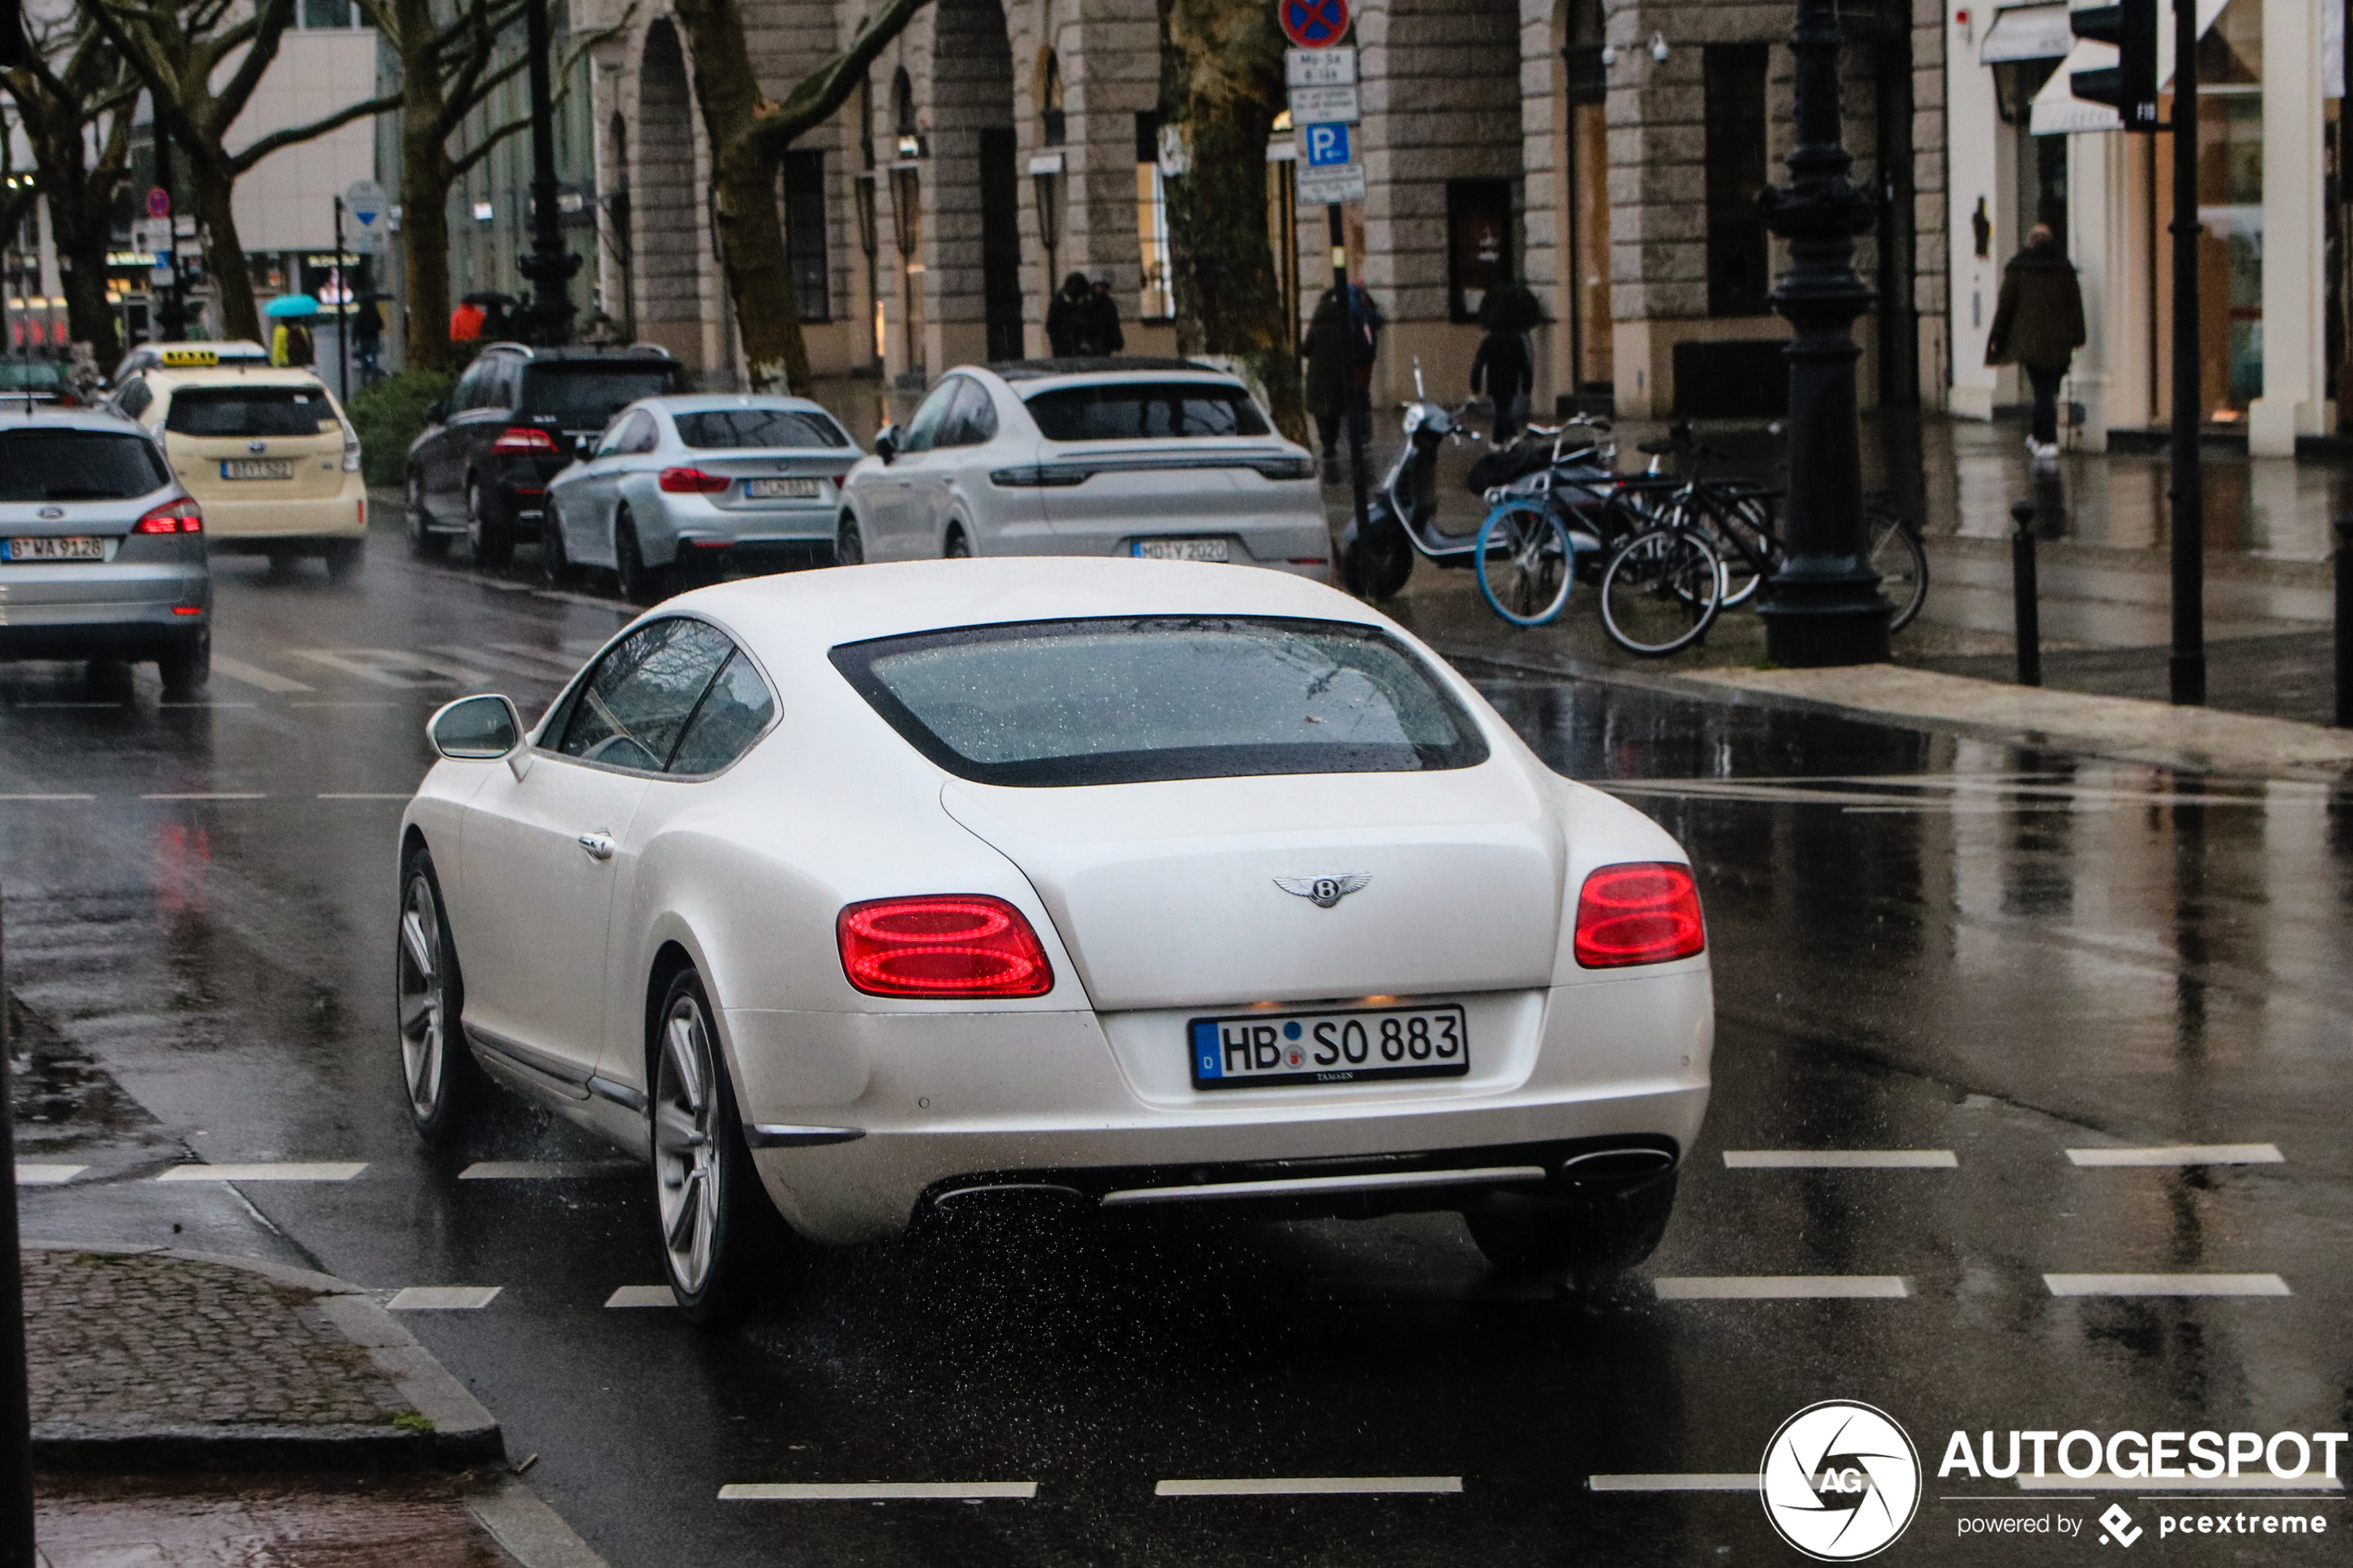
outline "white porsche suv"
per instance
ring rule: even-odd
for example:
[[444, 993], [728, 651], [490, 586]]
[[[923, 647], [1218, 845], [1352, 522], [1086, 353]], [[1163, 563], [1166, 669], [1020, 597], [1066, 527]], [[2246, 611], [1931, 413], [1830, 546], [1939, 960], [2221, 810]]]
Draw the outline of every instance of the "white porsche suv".
[[1280, 437], [1240, 381], [1183, 359], [1113, 358], [1026, 361], [959, 368], [944, 377], [902, 427], [886, 426], [843, 483], [836, 551], [839, 563], [1001, 555], [1103, 555], [1255, 564], [1326, 580], [1331, 548], [1315, 464], [1306, 450]]

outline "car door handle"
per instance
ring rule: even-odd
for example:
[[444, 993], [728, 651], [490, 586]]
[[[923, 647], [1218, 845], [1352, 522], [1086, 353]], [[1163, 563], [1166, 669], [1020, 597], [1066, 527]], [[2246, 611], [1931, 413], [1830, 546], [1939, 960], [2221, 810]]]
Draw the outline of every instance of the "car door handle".
[[599, 861], [609, 860], [615, 852], [616, 843], [609, 834], [599, 832], [592, 832], [578, 835], [577, 841], [582, 849], [593, 859]]

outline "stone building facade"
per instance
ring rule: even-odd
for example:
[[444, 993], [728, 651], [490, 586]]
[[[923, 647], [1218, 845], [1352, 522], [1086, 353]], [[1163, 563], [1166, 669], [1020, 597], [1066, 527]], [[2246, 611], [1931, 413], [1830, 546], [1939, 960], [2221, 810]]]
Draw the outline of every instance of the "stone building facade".
[[[1384, 400], [1409, 392], [1417, 359], [1435, 395], [1463, 395], [1484, 292], [1510, 279], [1529, 282], [1552, 319], [1537, 338], [1539, 413], [1578, 394], [1632, 416], [1771, 410], [1785, 329], [1762, 300], [1781, 257], [1754, 222], [1754, 188], [1779, 177], [1789, 146], [1790, 0], [1369, 0], [1356, 9], [1368, 200], [1344, 214], [1351, 263], [1391, 320], [1375, 395]], [[1150, 0], [933, 0], [875, 65], [864, 92], [798, 147], [783, 190], [812, 362], [821, 374], [879, 372], [896, 383], [975, 359], [1045, 351], [1042, 314], [1060, 273], [1109, 278], [1134, 352], [1170, 351], [1154, 116], [1158, 79], [1155, 12]], [[714, 386], [733, 383], [738, 360], [712, 240], [709, 169], [679, 30], [657, 6], [639, 6], [599, 55], [594, 75], [603, 234], [596, 283], [604, 310], [676, 352]], [[1850, 0], [1846, 113], [1857, 182], [1881, 193], [1898, 264], [1881, 267], [1881, 236], [1864, 239], [1857, 267], [1899, 304], [1861, 322], [1863, 397], [1940, 403], [1946, 376], [1942, 12], [1923, 0]], [[751, 0], [751, 46], [762, 81], [777, 98], [854, 35], [864, 7], [810, 0]], [[1271, 219], [1295, 241], [1281, 261], [1303, 316], [1330, 278], [1325, 212], [1291, 204], [1288, 141], [1270, 146]], [[623, 15], [618, 0], [576, 0], [574, 27], [596, 27], [598, 5]]]

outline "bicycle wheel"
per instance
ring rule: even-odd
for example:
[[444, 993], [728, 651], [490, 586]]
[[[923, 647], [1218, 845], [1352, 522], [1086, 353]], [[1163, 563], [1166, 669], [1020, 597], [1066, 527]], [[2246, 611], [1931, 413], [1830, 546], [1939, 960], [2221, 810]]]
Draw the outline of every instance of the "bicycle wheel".
[[1924, 603], [1929, 585], [1929, 566], [1923, 546], [1912, 530], [1894, 515], [1874, 509], [1867, 511], [1865, 519], [1870, 551], [1869, 563], [1880, 575], [1881, 592], [1894, 608], [1890, 622], [1890, 633], [1902, 631], [1914, 620]]
[[1749, 601], [1780, 558], [1780, 543], [1771, 527], [1766, 501], [1753, 496], [1740, 496], [1710, 508], [1707, 514], [1712, 526], [1712, 543], [1716, 543], [1724, 563], [1722, 603], [1728, 608]]
[[1497, 615], [1515, 625], [1536, 626], [1552, 621], [1565, 606], [1571, 589], [1570, 547], [1567, 530], [1547, 506], [1516, 501], [1493, 509], [1482, 525], [1475, 552], [1476, 575], [1482, 595]]
[[1723, 559], [1701, 533], [1688, 529], [1663, 526], [1638, 533], [1619, 548], [1604, 571], [1600, 591], [1601, 614], [1608, 635], [1626, 650], [1645, 657], [1666, 656], [1704, 638], [1722, 607]]

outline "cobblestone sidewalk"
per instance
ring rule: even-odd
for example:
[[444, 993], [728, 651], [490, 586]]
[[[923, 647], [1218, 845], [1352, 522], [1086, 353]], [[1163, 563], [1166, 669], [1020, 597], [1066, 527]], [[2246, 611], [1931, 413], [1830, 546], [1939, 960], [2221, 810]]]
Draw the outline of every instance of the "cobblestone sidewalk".
[[161, 1256], [37, 1250], [23, 1254], [32, 1417], [37, 1425], [62, 1422], [93, 1433], [216, 1425], [373, 1426], [394, 1424], [405, 1412], [391, 1384], [318, 1308], [319, 1296], [240, 1270]]
[[461, 1466], [497, 1460], [503, 1449], [497, 1423], [373, 1298], [339, 1279], [255, 1261], [198, 1254], [33, 1244], [22, 1251], [35, 1461], [44, 1470], [376, 1469]]

